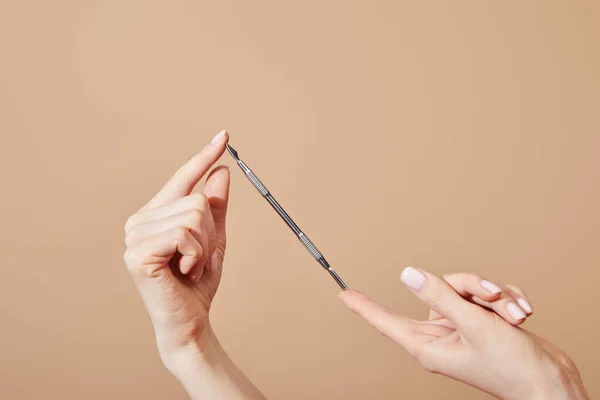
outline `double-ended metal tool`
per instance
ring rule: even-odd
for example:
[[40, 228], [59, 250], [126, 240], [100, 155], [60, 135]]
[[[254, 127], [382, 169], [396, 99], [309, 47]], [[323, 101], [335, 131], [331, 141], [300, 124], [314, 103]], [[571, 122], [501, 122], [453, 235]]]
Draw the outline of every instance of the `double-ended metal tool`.
[[265, 186], [245, 163], [240, 159], [236, 150], [227, 144], [227, 149], [231, 155], [236, 161], [248, 179], [259, 192], [269, 203], [294, 233], [313, 257], [323, 266], [336, 282], [343, 290], [347, 290], [348, 287], [341, 278], [332, 268], [321, 253], [311, 241], [300, 229], [297, 225], [269, 192]]

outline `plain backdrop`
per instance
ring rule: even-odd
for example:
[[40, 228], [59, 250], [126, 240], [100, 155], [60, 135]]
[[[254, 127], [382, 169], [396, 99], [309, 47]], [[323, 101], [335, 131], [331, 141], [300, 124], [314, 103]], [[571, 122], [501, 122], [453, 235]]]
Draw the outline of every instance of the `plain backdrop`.
[[[596, 1], [381, 1], [19, 0], [0, 3], [0, 176], [1, 180], [0, 395], [3, 399], [186, 399], [186, 394], [160, 363], [147, 314], [122, 261], [124, 221], [182, 164], [223, 128], [229, 128], [231, 142], [348, 283], [398, 312], [423, 319], [428, 312], [398, 281], [403, 266], [412, 265], [438, 274], [472, 270], [497, 283], [511, 283], [526, 289], [536, 311], [526, 326], [564, 349], [578, 364], [592, 396], [600, 396], [598, 373], [600, 225], [600, 3]], [[237, 169], [232, 170], [228, 249], [223, 280], [212, 314], [215, 329], [232, 358], [270, 399], [480, 399], [489, 397], [443, 377], [427, 374], [402, 350], [364, 324], [337, 300], [337, 287]], [[228, 155], [222, 163], [234, 166]]]

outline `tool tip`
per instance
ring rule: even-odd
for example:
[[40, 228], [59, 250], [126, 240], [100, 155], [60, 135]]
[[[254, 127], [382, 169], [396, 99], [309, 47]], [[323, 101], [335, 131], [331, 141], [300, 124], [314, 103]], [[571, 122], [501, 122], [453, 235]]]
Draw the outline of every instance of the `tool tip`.
[[228, 151], [231, 155], [236, 161], [239, 161], [239, 159], [237, 151], [231, 146], [230, 146], [227, 142], [226, 147]]

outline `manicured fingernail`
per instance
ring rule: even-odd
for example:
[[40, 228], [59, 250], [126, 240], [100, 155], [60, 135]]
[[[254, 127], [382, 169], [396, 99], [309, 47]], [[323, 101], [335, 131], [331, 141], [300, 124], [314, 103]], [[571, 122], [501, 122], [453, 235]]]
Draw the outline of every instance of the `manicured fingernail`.
[[207, 269], [209, 270], [213, 270], [217, 268], [217, 263], [218, 263], [216, 250], [212, 255], [207, 265]]
[[526, 313], [530, 314], [533, 311], [531, 306], [528, 301], [522, 298], [521, 298], [517, 301], [519, 305]]
[[203, 269], [199, 268], [195, 267], [197, 268], [192, 269], [188, 275], [189, 279], [193, 282], [198, 282], [201, 276], [201, 274], [203, 271]]
[[488, 291], [494, 294], [497, 294], [501, 292], [502, 290], [500, 287], [493, 283], [486, 280], [482, 280], [481, 282], [481, 286]]
[[515, 303], [511, 302], [509, 302], [506, 307], [509, 314], [512, 318], [516, 320], [520, 320], [526, 318], [526, 315], [521, 308], [518, 307]]
[[196, 263], [191, 269], [188, 274], [188, 278], [193, 282], [195, 283], [199, 281], [200, 280], [206, 265], [201, 265], [200, 263]]
[[216, 144], [220, 142], [228, 130], [224, 129], [221, 131], [212, 139], [211, 144]]
[[424, 285], [426, 280], [426, 276], [415, 268], [408, 266], [403, 271], [401, 275], [401, 281], [410, 288], [417, 291], [421, 289]]

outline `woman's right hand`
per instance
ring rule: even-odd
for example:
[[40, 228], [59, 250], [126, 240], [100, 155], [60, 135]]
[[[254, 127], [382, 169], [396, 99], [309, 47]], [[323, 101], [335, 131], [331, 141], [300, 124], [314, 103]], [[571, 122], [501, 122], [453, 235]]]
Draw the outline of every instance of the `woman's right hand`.
[[431, 309], [429, 321], [416, 321], [398, 315], [376, 303], [358, 291], [350, 290], [340, 293], [341, 300], [381, 333], [403, 347], [430, 372], [441, 374], [470, 385], [497, 397], [506, 400], [589, 399], [576, 366], [564, 352], [544, 339], [518, 327], [532, 311], [531, 306], [524, 293], [511, 285], [501, 288], [473, 274], [452, 274], [442, 278], [408, 266], [402, 273], [401, 280], [409, 289]]

